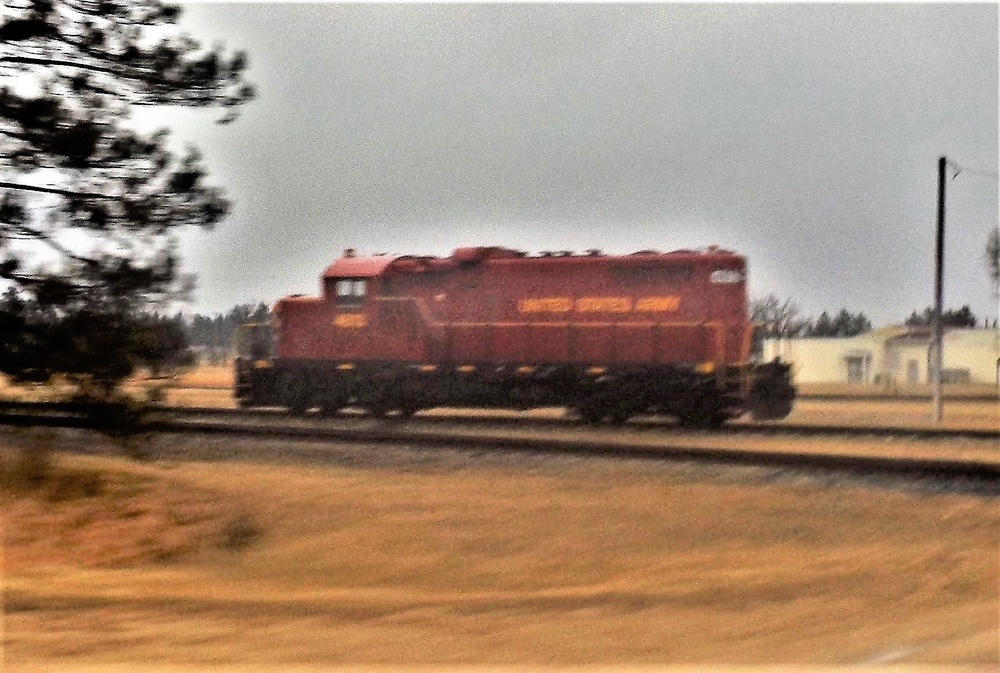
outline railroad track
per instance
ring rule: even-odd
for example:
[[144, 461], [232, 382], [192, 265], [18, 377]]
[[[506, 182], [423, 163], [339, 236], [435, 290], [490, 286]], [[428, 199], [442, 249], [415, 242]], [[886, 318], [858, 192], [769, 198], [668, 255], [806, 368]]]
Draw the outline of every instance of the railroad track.
[[[930, 440], [967, 439], [1000, 441], [1000, 429], [934, 427], [930, 426], [849, 426], [841, 424], [808, 424], [785, 422], [765, 422], [739, 421], [709, 430], [698, 430], [679, 426], [672, 419], [654, 418], [635, 418], [620, 426], [596, 426], [604, 429], [613, 428], [619, 431], [643, 431], [670, 434], [679, 433], [722, 436], [742, 435], [808, 437], [836, 436], [923, 439]], [[416, 425], [436, 426], [457, 424], [484, 427], [509, 428], [553, 428], [591, 429], [595, 427], [579, 419], [565, 416], [531, 416], [511, 412], [507, 414], [479, 414], [460, 411], [456, 413], [442, 413], [434, 415], [418, 415], [405, 420], [391, 417], [381, 420], [385, 423], [405, 423], [409, 427]], [[266, 419], [291, 418], [282, 410], [248, 410], [188, 407], [184, 408], [165, 408], [164, 411], [182, 416], [210, 416], [236, 418], [244, 416]], [[347, 413], [339, 418], [352, 419], [364, 419], [368, 416]]]
[[[986, 487], [990, 493], [1000, 492], [1000, 455], [981, 451], [976, 458], [920, 455], [863, 454], [847, 451], [800, 450], [794, 445], [794, 436], [856, 437], [861, 436], [932, 440], [963, 439], [989, 443], [1000, 439], [1000, 431], [911, 428], [820, 426], [739, 423], [713, 431], [689, 432], [666, 422], [634, 421], [621, 428], [592, 428], [582, 423], [560, 418], [420, 416], [405, 420], [372, 418], [357, 414], [333, 418], [291, 417], [279, 412], [222, 409], [158, 408], [143, 430], [171, 434], [223, 435], [304, 441], [442, 447], [476, 450], [690, 462], [723, 465], [767, 467], [868, 477], [887, 476], [938, 481], [960, 481]], [[102, 421], [81, 405], [5, 403], [0, 404], [0, 424], [99, 429]], [[762, 434], [789, 438], [793, 443], [780, 449], [739, 446], [738, 438]]]

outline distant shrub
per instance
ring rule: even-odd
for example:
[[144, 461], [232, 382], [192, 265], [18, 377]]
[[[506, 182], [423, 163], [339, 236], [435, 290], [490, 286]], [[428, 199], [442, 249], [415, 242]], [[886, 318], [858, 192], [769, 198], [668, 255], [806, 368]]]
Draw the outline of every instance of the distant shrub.
[[55, 459], [51, 439], [44, 436], [21, 449], [16, 459], [9, 465], [5, 462], [0, 462], [0, 490], [15, 495], [22, 495], [34, 494], [49, 502], [60, 502], [77, 499], [98, 497], [105, 492], [105, 478], [95, 471], [68, 470], [59, 468]]
[[51, 445], [47, 440], [22, 448], [11, 470], [5, 471], [4, 477], [5, 487], [15, 491], [34, 491], [43, 488], [53, 472], [53, 462]]
[[223, 549], [237, 551], [245, 549], [253, 545], [263, 535], [263, 529], [249, 513], [241, 511], [227, 521], [223, 526], [218, 546]]

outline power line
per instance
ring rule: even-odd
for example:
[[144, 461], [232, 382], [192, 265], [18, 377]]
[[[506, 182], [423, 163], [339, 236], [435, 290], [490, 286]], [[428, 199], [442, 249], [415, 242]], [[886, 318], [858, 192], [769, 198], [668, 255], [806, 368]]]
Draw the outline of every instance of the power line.
[[997, 170], [972, 169], [963, 167], [949, 159], [948, 163], [954, 170], [952, 177], [953, 180], [963, 173], [976, 176], [985, 177], [991, 177], [995, 179], [1000, 178], [1000, 174]]

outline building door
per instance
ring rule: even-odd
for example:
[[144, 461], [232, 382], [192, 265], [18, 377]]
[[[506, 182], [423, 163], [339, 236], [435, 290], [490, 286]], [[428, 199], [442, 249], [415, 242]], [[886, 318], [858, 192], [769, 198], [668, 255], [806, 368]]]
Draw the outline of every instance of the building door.
[[919, 384], [919, 364], [917, 360], [908, 360], [907, 365], [907, 375], [906, 379], [908, 384]]

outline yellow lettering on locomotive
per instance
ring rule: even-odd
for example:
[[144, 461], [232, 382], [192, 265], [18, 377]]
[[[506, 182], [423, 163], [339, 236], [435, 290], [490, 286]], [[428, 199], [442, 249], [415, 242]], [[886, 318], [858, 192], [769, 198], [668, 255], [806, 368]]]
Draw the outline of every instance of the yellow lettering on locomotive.
[[570, 311], [573, 305], [572, 299], [561, 297], [550, 297], [548, 298], [529, 298], [519, 300], [518, 305], [519, 312], [524, 313], [540, 313], [544, 312], [563, 313]]
[[626, 313], [631, 311], [633, 307], [631, 298], [627, 297], [582, 297], [576, 300], [575, 306], [576, 312], [597, 312], [620, 313]]
[[581, 297], [574, 300], [566, 297], [532, 298], [521, 299], [518, 303], [518, 311], [522, 313], [566, 313], [572, 311], [579, 313], [628, 313], [633, 311], [640, 312], [674, 312], [679, 310], [681, 302], [680, 296], [657, 296], [643, 297], [634, 301], [629, 297]]
[[681, 301], [680, 296], [653, 296], [640, 298], [636, 301], [635, 310], [638, 312], [673, 312], [679, 310]]
[[360, 313], [346, 313], [336, 315], [333, 321], [333, 325], [337, 327], [351, 329], [358, 329], [367, 327], [367, 320], [365, 315]]

